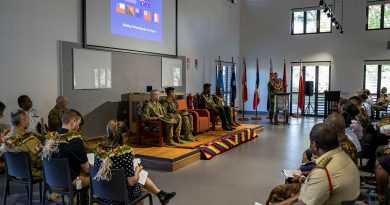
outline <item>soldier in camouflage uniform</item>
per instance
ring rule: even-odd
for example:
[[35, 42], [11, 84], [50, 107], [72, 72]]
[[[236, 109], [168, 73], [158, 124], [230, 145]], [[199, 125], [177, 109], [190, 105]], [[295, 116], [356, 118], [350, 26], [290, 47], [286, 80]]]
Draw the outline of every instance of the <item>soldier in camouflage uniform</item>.
[[11, 117], [11, 121], [13, 126], [12, 130], [2, 139], [3, 143], [0, 149], [1, 153], [8, 152], [26, 152], [29, 157], [29, 161], [32, 175], [35, 179], [42, 178], [42, 162], [40, 154], [41, 152], [41, 142], [37, 137], [37, 133], [31, 132], [25, 133], [24, 131], [29, 125], [29, 118], [26, 112], [22, 110], [20, 110], [15, 113], [13, 113]]
[[184, 140], [188, 141], [192, 141], [191, 142], [196, 140], [192, 134], [193, 128], [193, 119], [192, 115], [188, 113], [188, 111], [181, 112], [178, 110], [178, 106], [177, 101], [175, 98], [175, 88], [171, 87], [167, 87], [166, 90], [167, 97], [164, 99], [160, 101], [160, 102], [164, 108], [168, 115], [172, 115], [177, 121], [178, 122], [176, 128], [173, 132], [177, 135], [175, 136], [180, 136], [181, 132], [184, 136]]
[[268, 87], [269, 103], [270, 107], [269, 108], [269, 118], [271, 122], [277, 123], [277, 113], [274, 113], [274, 109], [276, 101], [276, 96], [274, 96], [278, 93], [283, 92], [283, 84], [282, 80], [278, 79], [278, 75], [275, 71], [275, 73], [273, 73], [269, 82], [268, 83]]
[[219, 115], [220, 118], [222, 123], [223, 130], [230, 131], [232, 131], [234, 128], [230, 125], [229, 121], [231, 114], [230, 108], [227, 106], [222, 106], [215, 104], [213, 97], [210, 95], [211, 89], [211, 84], [207, 83], [203, 85], [204, 90], [200, 96], [199, 105], [200, 103], [199, 107], [202, 109], [206, 109], [211, 110]]
[[56, 100], [56, 105], [49, 113], [48, 118], [48, 122], [49, 130], [52, 131], [57, 131], [62, 126], [61, 119], [63, 114], [67, 111], [68, 111], [68, 101], [66, 97], [64, 96], [58, 96]]
[[[159, 103], [160, 94], [158, 90], [152, 90], [150, 94], [151, 95], [151, 99], [145, 106], [142, 111], [142, 119], [145, 120], [161, 120], [165, 118], [163, 117], [167, 117], [166, 112], [163, 106]], [[174, 135], [173, 131], [174, 127], [175, 124], [164, 122], [165, 135], [165, 139], [164, 140], [167, 145], [175, 146], [179, 145], [177, 143], [173, 141], [173, 137]]]
[[[220, 106], [224, 106], [228, 107], [231, 111], [231, 108], [227, 103], [223, 95], [223, 91], [222, 88], [218, 87], [217, 87], [215, 96], [214, 94], [213, 97], [213, 99], [216, 105]], [[241, 124], [236, 123], [233, 118], [233, 115], [231, 115], [230, 118], [228, 116], [228, 121], [230, 126], [232, 127], [236, 127], [240, 125]]]

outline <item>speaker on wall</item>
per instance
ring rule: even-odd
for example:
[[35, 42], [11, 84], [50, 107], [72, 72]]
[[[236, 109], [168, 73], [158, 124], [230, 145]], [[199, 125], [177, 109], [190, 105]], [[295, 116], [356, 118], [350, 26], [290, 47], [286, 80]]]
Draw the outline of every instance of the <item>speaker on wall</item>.
[[146, 89], [147, 92], [151, 92], [153, 88], [152, 86], [147, 86]]
[[313, 88], [314, 84], [313, 81], [305, 81], [304, 86], [304, 92], [305, 96], [313, 96], [314, 92], [313, 94]]

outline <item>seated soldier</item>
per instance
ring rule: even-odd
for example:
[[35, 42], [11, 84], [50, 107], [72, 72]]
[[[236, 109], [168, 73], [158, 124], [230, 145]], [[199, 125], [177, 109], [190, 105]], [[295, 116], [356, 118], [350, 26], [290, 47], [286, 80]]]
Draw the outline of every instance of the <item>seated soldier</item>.
[[[329, 124], [334, 126], [335, 130], [337, 131], [338, 139], [340, 146], [345, 153], [353, 160], [356, 165], [358, 160], [357, 155], [357, 151], [353, 143], [346, 137], [345, 132], [345, 125], [344, 118], [339, 114], [335, 113], [328, 116], [324, 121]], [[298, 181], [308, 174], [307, 171], [309, 170], [301, 170], [304, 174], [301, 176], [295, 176], [297, 177], [291, 181], [294, 182], [290, 184], [280, 185], [272, 190], [268, 202], [279, 202], [284, 200], [299, 193], [301, 186], [302, 181]], [[314, 152], [309, 148], [303, 153], [302, 162], [304, 164], [310, 162], [310, 161], [314, 162], [319, 157], [315, 156]], [[314, 164], [306, 167], [308, 168], [310, 166], [314, 168], [315, 164], [316, 163], [312, 163]]]
[[[223, 95], [223, 91], [222, 88], [218, 87], [217, 87], [216, 91], [216, 95], [213, 95], [213, 99], [216, 105], [221, 106], [227, 106], [231, 111], [231, 107], [227, 104], [225, 99]], [[233, 115], [231, 115], [230, 118], [228, 116], [228, 121], [230, 126], [232, 127], [236, 127], [240, 125], [234, 121]]]
[[230, 131], [234, 130], [233, 129], [229, 122], [229, 118], [231, 121], [231, 112], [229, 107], [216, 105], [211, 95], [210, 96], [211, 90], [211, 84], [207, 83], [203, 85], [203, 91], [200, 97], [199, 103], [199, 107], [202, 109], [207, 109], [219, 115], [220, 118], [222, 123], [223, 130]]
[[311, 171], [300, 189], [300, 193], [276, 204], [283, 205], [287, 204], [304, 205], [318, 205], [325, 204], [340, 205], [345, 201], [351, 201], [356, 199], [360, 194], [360, 179], [359, 172], [355, 164], [347, 154], [340, 149], [337, 133], [331, 125], [324, 123], [320, 123], [313, 127], [310, 133], [310, 145], [313, 152], [318, 158], [315, 160], [316, 168]]
[[[73, 181], [73, 186], [76, 187], [76, 181], [78, 177], [81, 181], [82, 187], [85, 188], [89, 187], [90, 182], [89, 179], [89, 164], [85, 148], [84, 147], [84, 137], [77, 132], [81, 119], [80, 115], [74, 111], [69, 111], [64, 113], [61, 119], [62, 127], [56, 132], [51, 132], [46, 135], [47, 141], [43, 148], [42, 153], [43, 158], [50, 159], [67, 158], [71, 174], [71, 178]], [[81, 192], [81, 204], [88, 204], [88, 193], [86, 189]]]
[[8, 133], [7, 136], [2, 139], [3, 142], [1, 148], [1, 153], [8, 152], [24, 152], [28, 154], [31, 171], [31, 173], [34, 179], [42, 178], [42, 170], [41, 172], [42, 165], [42, 161], [40, 156], [41, 150], [41, 143], [37, 136], [36, 132], [23, 132], [28, 128], [29, 124], [29, 118], [26, 112], [22, 110], [19, 110], [12, 114], [11, 121], [13, 126], [11, 132]]
[[[160, 92], [157, 90], [152, 90], [150, 93], [151, 97], [150, 101], [145, 105], [142, 111], [142, 119], [145, 120], [163, 120], [164, 124], [165, 133], [164, 140], [166, 145], [177, 146], [179, 145], [177, 143], [173, 141], [173, 137], [174, 135], [173, 130], [178, 126], [178, 122], [172, 118], [166, 115], [166, 113], [163, 106], [160, 104], [159, 100], [160, 96]], [[164, 120], [165, 118], [169, 118], [169, 120]], [[171, 122], [168, 121], [171, 120]]]
[[63, 114], [67, 111], [68, 111], [68, 101], [66, 97], [64, 96], [58, 96], [56, 100], [56, 104], [54, 108], [49, 112], [48, 119], [48, 126], [50, 131], [57, 131], [62, 126], [61, 122], [61, 118]]
[[177, 125], [175, 131], [174, 129], [174, 133], [178, 139], [179, 140], [181, 141], [179, 137], [181, 133], [184, 135], [184, 140], [188, 141], [192, 141], [191, 142], [196, 140], [192, 134], [193, 128], [193, 118], [191, 114], [186, 111], [182, 112], [178, 110], [178, 106], [175, 93], [175, 88], [171, 87], [169, 87], [165, 89], [167, 96], [166, 98], [161, 100], [160, 102], [161, 104], [164, 108], [167, 114], [173, 116], [177, 121]]
[[[363, 102], [361, 98], [357, 96], [352, 96], [354, 97], [349, 98], [349, 101], [356, 105], [359, 111], [359, 112], [356, 117], [356, 119], [352, 119], [357, 122], [351, 122], [353, 123], [357, 123], [361, 125], [364, 131], [369, 125], [370, 125], [371, 121], [367, 113], [362, 104]], [[350, 126], [353, 127], [353, 125]]]
[[382, 111], [387, 109], [388, 105], [390, 100], [388, 95], [387, 93], [387, 89], [386, 87], [382, 87], [381, 91], [380, 96], [375, 104], [372, 105], [372, 109], [378, 111]]
[[[32, 109], [33, 104], [29, 96], [25, 95], [23, 95], [18, 98], [18, 102], [19, 108], [15, 110], [10, 113], [10, 120], [11, 118], [13, 113], [15, 113], [19, 110], [22, 110], [26, 112], [29, 118], [29, 121], [30, 123], [28, 127], [25, 131], [28, 132], [34, 131], [36, 132], [40, 132], [40, 126], [41, 128], [40, 121], [40, 117], [38, 113], [35, 109]], [[10, 122], [11, 127], [12, 127], [12, 123]]]
[[378, 158], [376, 162], [376, 166], [375, 170], [376, 180], [378, 188], [379, 200], [380, 204], [384, 203], [385, 196], [389, 181], [390, 171], [390, 150], [389, 146], [387, 146], [384, 151], [384, 155]]
[[[110, 121], [107, 126], [107, 136], [106, 141], [98, 145], [94, 151], [96, 158], [95, 156], [94, 166], [100, 169], [96, 176], [96, 180], [103, 180], [107, 181], [111, 180], [110, 169], [123, 169], [125, 173], [126, 177], [127, 190], [129, 201], [130, 203], [140, 197], [144, 189], [157, 196], [161, 204], [166, 204], [177, 194], [173, 192], [168, 193], [157, 187], [151, 179], [147, 177], [145, 184], [141, 185], [138, 181], [140, 177], [140, 173], [143, 168], [140, 164], [134, 166], [133, 161], [135, 156], [132, 148], [126, 144], [128, 136], [128, 129], [123, 122], [114, 121]], [[103, 199], [102, 200], [107, 204], [120, 204], [119, 202]], [[142, 202], [138, 204], [144, 204]]]

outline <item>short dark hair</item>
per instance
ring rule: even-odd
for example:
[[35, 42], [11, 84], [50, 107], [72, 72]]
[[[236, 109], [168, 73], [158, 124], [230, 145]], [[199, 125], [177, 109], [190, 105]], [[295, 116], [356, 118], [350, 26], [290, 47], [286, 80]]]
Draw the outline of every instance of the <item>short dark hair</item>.
[[346, 102], [342, 107], [343, 111], [347, 112], [350, 115], [351, 119], [356, 117], [359, 113], [360, 112], [359, 109], [356, 104], [352, 103], [350, 100]]
[[347, 101], [348, 103], [348, 99], [342, 98], [339, 100], [339, 105], [342, 107]]
[[353, 96], [349, 98], [349, 102], [350, 100], [353, 104], [354, 103], [358, 105], [361, 105], [362, 103], [362, 99], [358, 96]]
[[211, 86], [211, 84], [209, 83], [205, 83], [203, 86], [204, 89], [212, 87]]
[[79, 112], [78, 112], [74, 110], [70, 110], [66, 112], [62, 115], [61, 121], [63, 125], [69, 124], [72, 120], [81, 120], [82, 118]]
[[17, 112], [11, 113], [11, 120], [10, 120], [12, 125], [14, 126], [18, 126], [21, 122], [22, 121], [22, 117], [26, 117], [27, 115], [28, 114], [24, 111], [20, 109], [19, 110], [15, 111]]
[[362, 93], [357, 96], [363, 101], [366, 101], [368, 99], [368, 95], [366, 93]]
[[336, 130], [332, 125], [325, 123], [320, 123], [315, 125], [312, 129], [310, 133], [310, 139], [312, 142], [316, 142], [320, 149], [321, 149], [325, 151], [329, 151], [338, 147], [339, 147], [339, 143], [338, 136]]
[[0, 111], [4, 111], [6, 107], [5, 104], [0, 101]]
[[26, 102], [29, 97], [30, 96], [24, 95], [22, 95], [18, 97], [18, 105], [20, 106], [24, 103]]
[[168, 87], [164, 89], [166, 90], [165, 91], [167, 95], [171, 94], [174, 90], [175, 92], [175, 88], [173, 87]]

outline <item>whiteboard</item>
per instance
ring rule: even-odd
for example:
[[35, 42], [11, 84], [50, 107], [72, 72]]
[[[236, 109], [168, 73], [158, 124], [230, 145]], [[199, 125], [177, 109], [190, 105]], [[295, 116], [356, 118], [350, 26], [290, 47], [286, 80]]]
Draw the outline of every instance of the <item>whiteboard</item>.
[[182, 68], [182, 63], [183, 63], [181, 59], [166, 58], [162, 58], [162, 87], [177, 87], [182, 86], [182, 77], [183, 73]]
[[112, 76], [111, 53], [109, 52], [99, 51], [87, 49], [73, 49], [73, 85], [74, 89], [97, 89], [112, 88]]

